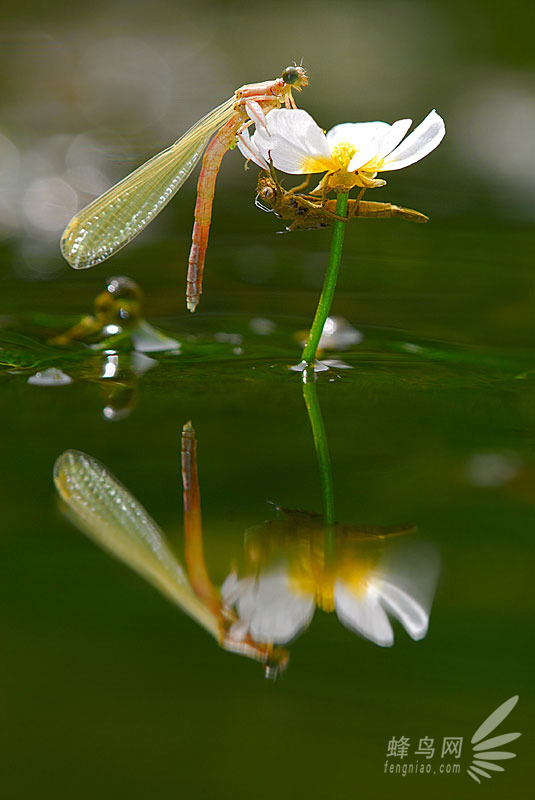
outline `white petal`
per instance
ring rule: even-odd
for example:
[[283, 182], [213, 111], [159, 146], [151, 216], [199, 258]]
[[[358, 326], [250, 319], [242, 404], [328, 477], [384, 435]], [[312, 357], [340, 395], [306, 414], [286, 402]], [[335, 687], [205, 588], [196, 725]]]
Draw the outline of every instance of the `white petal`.
[[412, 119], [402, 119], [404, 120], [399, 120], [392, 124], [384, 136], [377, 140], [377, 155], [379, 158], [383, 158], [394, 150], [403, 139], [412, 124]]
[[269, 170], [269, 166], [256, 146], [247, 129], [245, 129], [242, 133], [238, 135], [237, 145], [239, 150], [247, 160], [251, 160], [262, 169]]
[[27, 379], [27, 383], [40, 386], [61, 386], [70, 384], [73, 380], [71, 377], [59, 369], [53, 367], [35, 373]]
[[[392, 126], [385, 123], [362, 123], [363, 126], [368, 125], [373, 126], [369, 132], [376, 131], [372, 139], [355, 154], [348, 167], [348, 171], [355, 171], [363, 167], [371, 161], [382, 158], [393, 150], [403, 138], [412, 123], [410, 119], [396, 121]], [[376, 174], [375, 168], [372, 175]]]
[[336, 612], [341, 622], [347, 627], [359, 633], [366, 638], [380, 646], [392, 646], [394, 641], [392, 627], [384, 610], [379, 603], [377, 595], [372, 591], [366, 590], [362, 596], [354, 594], [341, 580], [337, 580], [335, 584], [334, 597]]
[[178, 341], [166, 336], [158, 331], [145, 320], [141, 320], [131, 330], [131, 337], [135, 350], [141, 353], [150, 352], [163, 352], [171, 350], [180, 350], [180, 344]]
[[296, 595], [291, 591], [285, 570], [278, 569], [270, 573], [261, 574], [257, 580], [248, 579], [250, 582], [246, 591], [238, 598], [237, 608], [239, 617], [248, 620], [250, 633], [253, 639], [258, 642], [284, 644], [292, 639], [309, 624], [314, 613], [315, 605], [313, 596]]
[[356, 148], [356, 152], [348, 166], [349, 173], [357, 170], [372, 160], [377, 154], [381, 142], [391, 134], [392, 126], [385, 122], [376, 121], [364, 123], [345, 123], [334, 127], [327, 135], [331, 147], [343, 141], [347, 141]]
[[387, 123], [378, 121], [373, 122], [357, 123], [344, 123], [334, 126], [327, 134], [327, 139], [330, 149], [342, 142], [347, 142], [353, 145], [359, 150], [368, 149], [371, 144], [388, 134], [392, 126]]
[[386, 607], [389, 612], [398, 619], [412, 639], [417, 640], [424, 638], [428, 630], [429, 618], [429, 612], [409, 594], [399, 587], [394, 584], [383, 580], [379, 584], [379, 590], [382, 604]]
[[384, 163], [379, 171], [389, 171], [401, 169], [420, 160], [437, 147], [445, 135], [445, 125], [443, 120], [434, 109], [399, 146], [385, 158]]
[[[148, 356], [143, 352], [133, 351], [131, 355], [130, 366], [134, 373], [140, 376], [145, 374], [149, 370], [158, 365], [158, 360]], [[180, 346], [177, 342], [177, 349], [170, 352], [178, 354], [180, 353]]]
[[331, 164], [329, 147], [325, 136], [322, 130], [308, 113], [301, 109], [275, 109], [266, 115], [267, 132], [262, 129], [257, 129], [252, 140], [268, 162], [270, 155], [276, 168], [291, 174], [304, 174], [325, 171], [329, 169]]

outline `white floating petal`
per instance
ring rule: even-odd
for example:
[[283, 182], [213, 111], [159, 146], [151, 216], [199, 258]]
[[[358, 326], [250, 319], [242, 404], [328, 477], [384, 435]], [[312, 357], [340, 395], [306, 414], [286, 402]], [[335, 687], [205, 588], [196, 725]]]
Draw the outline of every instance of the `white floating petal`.
[[179, 342], [161, 333], [146, 321], [140, 320], [131, 330], [131, 337], [135, 350], [139, 352], [163, 352], [171, 350], [180, 350], [181, 346]]
[[49, 368], [45, 370], [36, 372], [36, 373], [28, 378], [27, 382], [33, 385], [49, 387], [54, 386], [62, 386], [71, 384], [73, 380], [72, 378], [61, 370], [56, 368]]
[[151, 369], [158, 365], [157, 359], [152, 358], [146, 355], [142, 352], [132, 351], [130, 358], [130, 366], [137, 376], [141, 376]]

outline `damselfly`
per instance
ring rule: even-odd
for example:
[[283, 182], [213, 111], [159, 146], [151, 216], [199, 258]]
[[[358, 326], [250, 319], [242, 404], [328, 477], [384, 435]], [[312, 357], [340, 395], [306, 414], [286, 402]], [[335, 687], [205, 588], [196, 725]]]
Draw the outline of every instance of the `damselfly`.
[[238, 135], [251, 124], [262, 125], [265, 113], [281, 106], [295, 107], [292, 90], [300, 90], [309, 83], [307, 76], [302, 66], [289, 66], [274, 80], [242, 86], [224, 103], [208, 113], [171, 146], [151, 159], [87, 206], [71, 219], [61, 238], [61, 251], [73, 269], [82, 269], [92, 267], [113, 255], [132, 240], [150, 223], [182, 186], [206, 149], [198, 182], [194, 224], [188, 269], [186, 299], [188, 309], [192, 312], [196, 309], [202, 289], [203, 270], [211, 217], [216, 178], [224, 153], [236, 143]]
[[233, 610], [221, 601], [220, 593], [209, 578], [204, 561], [199, 488], [197, 475], [195, 434], [191, 423], [186, 423], [182, 433], [182, 470], [184, 494], [185, 552], [187, 570], [183, 567], [167, 542], [162, 531], [135, 497], [99, 461], [81, 451], [69, 450], [60, 455], [55, 464], [53, 477], [58, 492], [65, 504], [67, 515], [76, 526], [103, 548], [137, 572], [209, 632], [222, 648], [251, 658], [264, 664], [267, 676], [273, 677], [285, 667], [288, 657], [287, 650], [269, 644], [255, 641], [248, 635], [236, 635], [234, 626], [239, 624], [239, 619]]

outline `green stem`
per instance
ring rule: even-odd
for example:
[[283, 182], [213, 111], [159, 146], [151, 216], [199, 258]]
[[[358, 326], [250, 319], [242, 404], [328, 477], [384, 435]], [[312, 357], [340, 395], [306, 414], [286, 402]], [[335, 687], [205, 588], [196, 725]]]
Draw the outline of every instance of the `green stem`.
[[[302, 355], [302, 360], [309, 364], [313, 364], [325, 323], [329, 314], [335, 290], [341, 258], [346, 222], [335, 220], [329, 260], [322, 291], [311, 328]], [[347, 217], [348, 193], [338, 193], [336, 207], [336, 215], [343, 217]]]
[[326, 555], [334, 551], [334, 525], [335, 521], [333, 483], [330, 457], [326, 433], [317, 396], [315, 377], [313, 368], [303, 370], [303, 394], [312, 430], [315, 448], [319, 466], [322, 494], [323, 514], [325, 529], [325, 551]]

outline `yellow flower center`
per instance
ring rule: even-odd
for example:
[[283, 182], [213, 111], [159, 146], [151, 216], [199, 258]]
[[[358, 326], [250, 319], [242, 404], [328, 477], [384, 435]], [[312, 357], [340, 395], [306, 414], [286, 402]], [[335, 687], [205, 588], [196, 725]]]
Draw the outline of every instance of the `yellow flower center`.
[[384, 159], [374, 156], [371, 160], [359, 168], [358, 172], [371, 173], [375, 173], [379, 171], [383, 165]]
[[344, 141], [334, 146], [331, 152], [331, 159], [337, 164], [339, 169], [346, 170], [351, 160], [357, 151], [357, 148], [351, 143]]
[[328, 566], [324, 563], [324, 554], [316, 553], [296, 559], [290, 566], [289, 573], [289, 581], [292, 592], [299, 596], [314, 596], [317, 606], [329, 613], [334, 610], [334, 589], [336, 580], [340, 577], [357, 597], [361, 597], [366, 591], [370, 574], [375, 564], [375, 559], [360, 553], [360, 557], [348, 553], [337, 560], [336, 564]]

